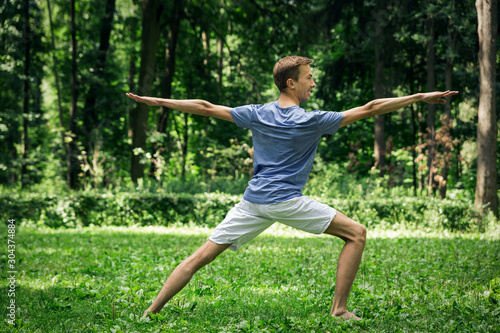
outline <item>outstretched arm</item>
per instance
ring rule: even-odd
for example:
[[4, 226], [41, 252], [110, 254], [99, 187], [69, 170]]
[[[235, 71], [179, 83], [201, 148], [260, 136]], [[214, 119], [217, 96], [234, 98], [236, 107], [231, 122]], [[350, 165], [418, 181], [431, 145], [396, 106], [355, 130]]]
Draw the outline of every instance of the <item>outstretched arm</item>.
[[440, 92], [420, 93], [402, 97], [377, 99], [368, 103], [363, 106], [354, 108], [343, 112], [344, 117], [341, 123], [340, 128], [359, 120], [378, 115], [393, 112], [416, 102], [422, 101], [431, 104], [445, 104], [446, 102], [445, 97], [458, 94], [458, 91], [448, 91], [444, 92]]
[[150, 106], [162, 106], [188, 113], [212, 117], [229, 121], [234, 122], [234, 121], [230, 113], [230, 108], [225, 106], [215, 105], [204, 100], [195, 99], [191, 100], [180, 100], [159, 98], [142, 96], [134, 95], [136, 94], [127, 93], [126, 95], [131, 98], [140, 103], [144, 103]]

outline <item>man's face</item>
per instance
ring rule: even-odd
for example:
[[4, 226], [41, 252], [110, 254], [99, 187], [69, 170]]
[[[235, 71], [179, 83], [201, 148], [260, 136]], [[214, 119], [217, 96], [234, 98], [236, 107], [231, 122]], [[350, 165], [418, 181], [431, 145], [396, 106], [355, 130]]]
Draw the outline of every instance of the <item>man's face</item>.
[[316, 86], [313, 80], [312, 72], [309, 65], [300, 65], [300, 72], [299, 76], [298, 81], [294, 81], [294, 90], [296, 95], [299, 99], [299, 102], [304, 102], [309, 101], [312, 89]]

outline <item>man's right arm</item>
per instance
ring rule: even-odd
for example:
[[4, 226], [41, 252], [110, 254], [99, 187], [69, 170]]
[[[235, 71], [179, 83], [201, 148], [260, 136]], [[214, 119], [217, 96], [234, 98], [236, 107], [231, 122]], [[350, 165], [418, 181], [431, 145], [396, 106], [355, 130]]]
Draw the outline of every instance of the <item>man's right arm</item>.
[[204, 100], [197, 99], [187, 100], [181, 100], [158, 98], [152, 97], [140, 96], [129, 93], [125, 94], [130, 98], [131, 98], [140, 103], [144, 103], [150, 106], [163, 106], [169, 108], [178, 110], [183, 112], [221, 119], [234, 122], [230, 112], [230, 108], [226, 106], [216, 105]]

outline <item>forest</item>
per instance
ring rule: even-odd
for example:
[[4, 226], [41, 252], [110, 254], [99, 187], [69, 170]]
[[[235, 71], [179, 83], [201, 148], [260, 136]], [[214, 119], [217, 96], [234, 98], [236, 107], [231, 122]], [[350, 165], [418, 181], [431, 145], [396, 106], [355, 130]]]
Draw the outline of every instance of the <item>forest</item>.
[[110, 0], [58, 1], [10, 0], [2, 3], [0, 32], [1, 40], [0, 181], [2, 192], [49, 193], [96, 190], [133, 191], [139, 187], [157, 191], [184, 193], [215, 192], [241, 194], [253, 172], [251, 133], [226, 122], [138, 104], [125, 97], [126, 92], [176, 99], [197, 98], [232, 107], [247, 104], [262, 104], [277, 99], [279, 93], [272, 80], [272, 66], [281, 57], [294, 54], [311, 57], [317, 86], [305, 109], [343, 111], [380, 97], [391, 97], [436, 90], [456, 90], [461, 93], [444, 105], [416, 104], [394, 113], [356, 122], [335, 135], [323, 137], [307, 191], [313, 195], [323, 195], [325, 190], [338, 197], [392, 190], [414, 196], [470, 200], [481, 211], [486, 207], [498, 215], [498, 110], [495, 105], [499, 87], [496, 77], [497, 61], [498, 7], [483, 2], [426, 0], [337, 1], [331, 0], [298, 1], [180, 0]]

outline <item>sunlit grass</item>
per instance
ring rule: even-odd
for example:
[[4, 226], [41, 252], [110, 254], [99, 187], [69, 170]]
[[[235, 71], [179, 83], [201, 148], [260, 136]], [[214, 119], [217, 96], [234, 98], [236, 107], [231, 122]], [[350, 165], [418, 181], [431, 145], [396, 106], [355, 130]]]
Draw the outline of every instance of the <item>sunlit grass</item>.
[[[187, 287], [176, 296], [153, 323], [139, 323], [138, 319], [154, 298], [168, 275], [176, 265], [205, 242], [211, 232], [210, 228], [193, 226], [151, 227], [98, 227], [79, 229], [59, 229], [18, 227], [16, 241], [18, 281], [16, 295], [18, 332], [155, 332], [305, 332], [380, 331], [423, 332], [463, 331], [490, 332], [500, 325], [495, 279], [500, 273], [500, 238], [495, 227], [483, 234], [465, 233], [460, 234], [426, 229], [412, 230], [403, 227], [369, 230], [365, 253], [349, 302], [350, 308], [365, 319], [360, 323], [338, 322], [328, 316], [335, 286], [336, 262], [344, 242], [333, 237], [311, 235], [277, 224], [236, 252], [228, 251], [196, 275]], [[5, 305], [7, 280], [1, 280], [2, 291], [0, 299]], [[2, 242], [6, 243], [7, 228], [1, 227]], [[0, 328], [14, 330], [4, 322]], [[3, 306], [0, 314], [6, 319], [6, 310]], [[5, 266], [6, 256], [2, 254], [1, 263]]]

